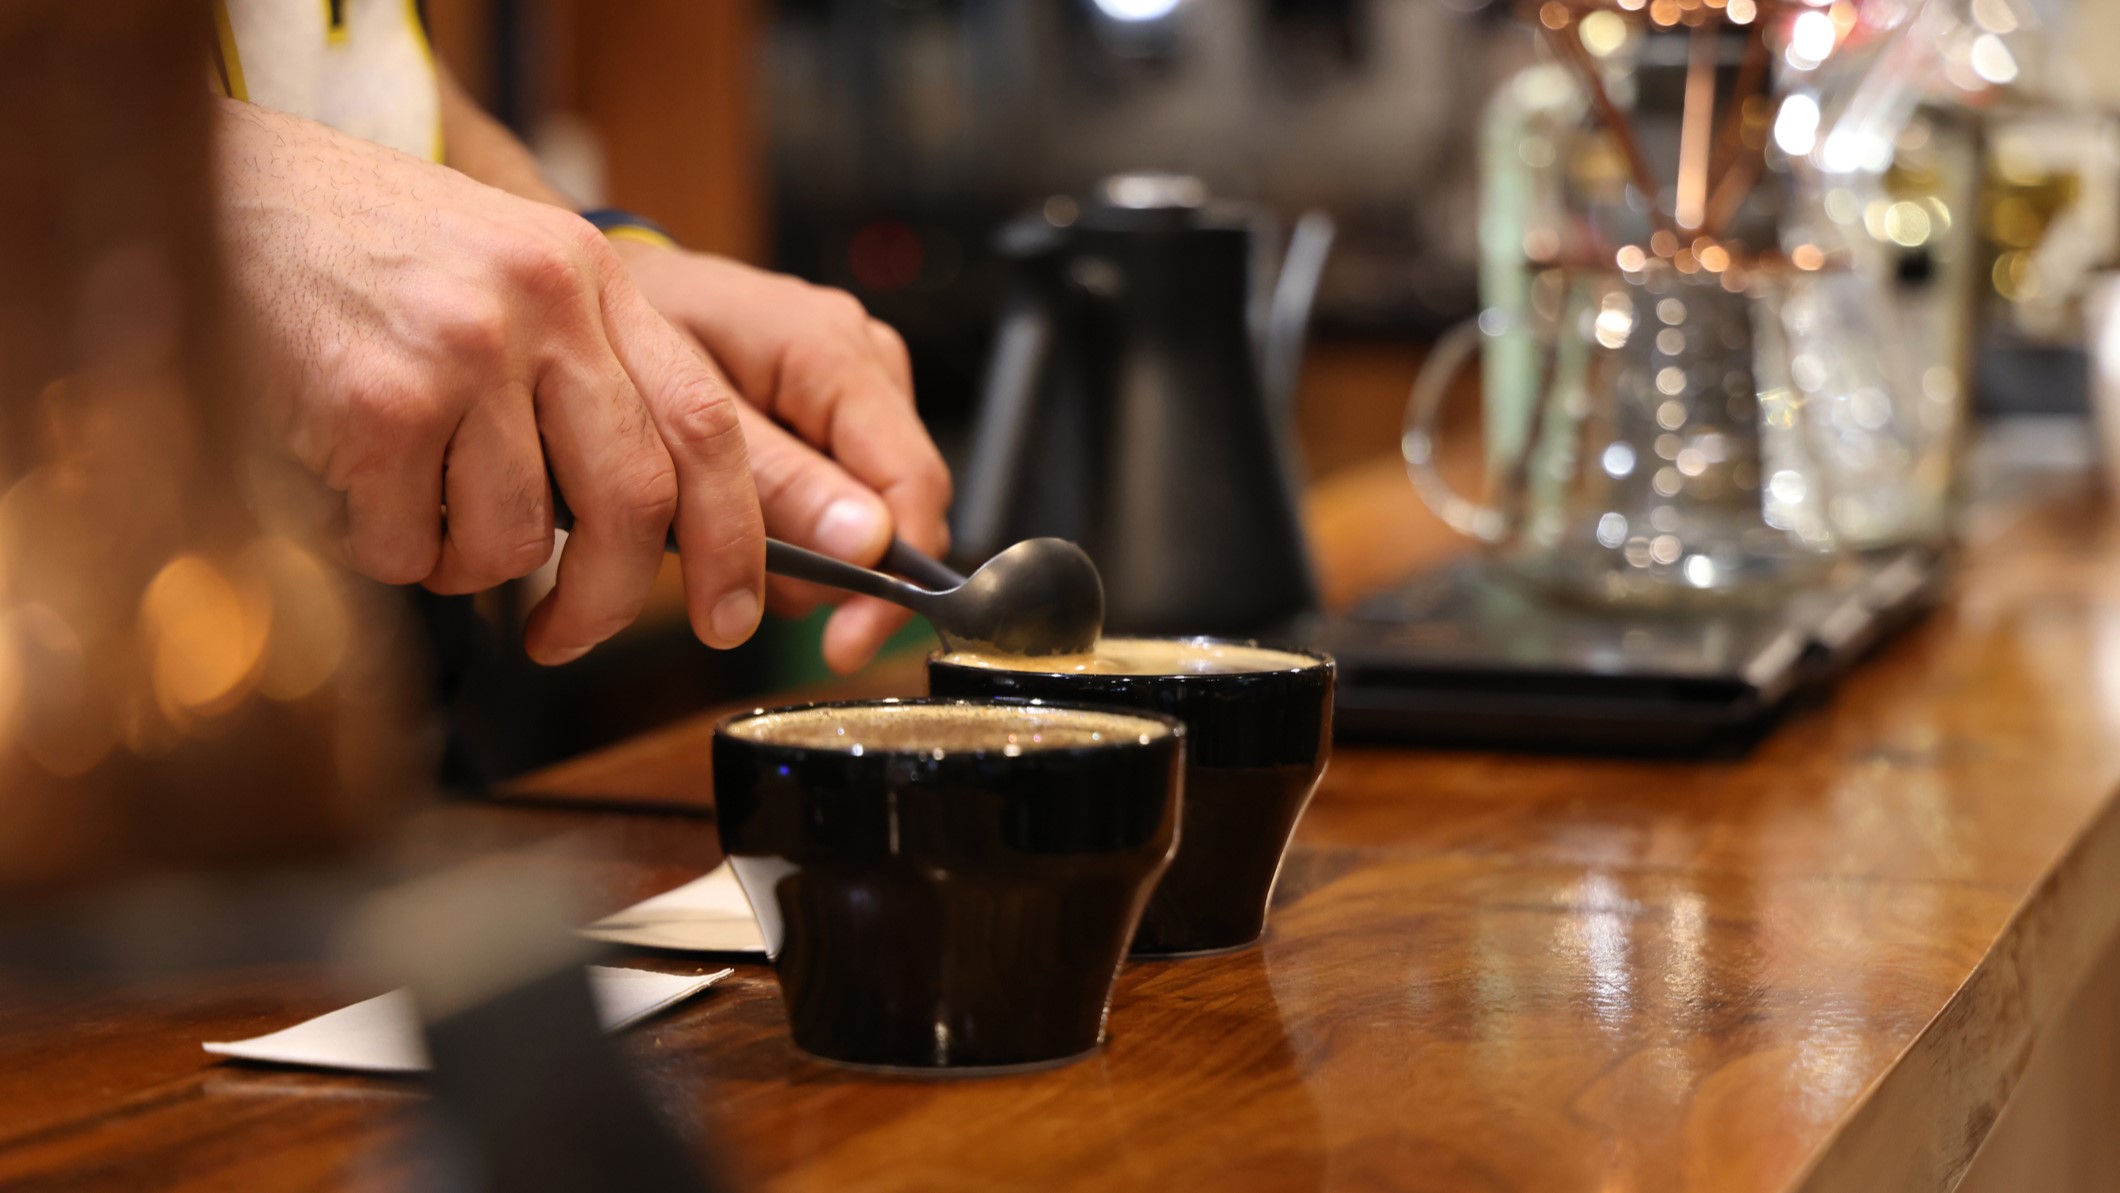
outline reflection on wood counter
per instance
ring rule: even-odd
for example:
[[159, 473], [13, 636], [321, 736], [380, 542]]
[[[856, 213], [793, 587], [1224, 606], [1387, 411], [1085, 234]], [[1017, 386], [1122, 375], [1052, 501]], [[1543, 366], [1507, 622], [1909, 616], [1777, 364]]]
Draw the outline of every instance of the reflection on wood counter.
[[[1981, 538], [1951, 603], [1738, 763], [1678, 764], [1342, 749], [1297, 837], [1264, 947], [1234, 956], [1128, 966], [1121, 976], [1104, 1053], [1058, 1073], [984, 1081], [912, 1083], [849, 1075], [793, 1054], [769, 970], [752, 964], [709, 997], [638, 1029], [627, 1041], [658, 1104], [682, 1124], [717, 1124], [712, 1149], [740, 1186], [779, 1189], [1948, 1189], [1971, 1167], [2018, 1085], [2055, 1046], [2073, 996], [2120, 939], [2120, 521], [2084, 501], [2064, 498]], [[106, 1187], [388, 1180], [406, 1084], [212, 1066], [183, 1052], [195, 1039], [256, 1031], [321, 1009], [315, 976], [248, 973], [198, 985], [168, 999], [32, 1014], [1, 1026], [0, 1177]], [[472, 851], [571, 837], [570, 859], [609, 909], [672, 885], [714, 861], [710, 823], [665, 812], [513, 807], [450, 808], [438, 819]], [[527, 786], [572, 800], [706, 801], [704, 720], [534, 778]], [[685, 969], [686, 959], [628, 956], [624, 962]], [[870, 684], [918, 686], [902, 666]]]

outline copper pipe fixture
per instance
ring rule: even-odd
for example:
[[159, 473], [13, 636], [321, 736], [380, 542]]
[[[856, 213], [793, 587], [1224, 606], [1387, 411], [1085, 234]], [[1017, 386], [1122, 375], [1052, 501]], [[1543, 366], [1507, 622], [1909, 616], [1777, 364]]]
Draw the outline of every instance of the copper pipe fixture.
[[1704, 224], [1712, 143], [1711, 136], [1716, 89], [1717, 37], [1714, 27], [1704, 23], [1691, 25], [1680, 138], [1680, 158], [1674, 196], [1674, 218], [1679, 228], [1698, 231]]
[[1580, 40], [1579, 22], [1574, 11], [1561, 4], [1550, 1], [1539, 10], [1540, 26], [1560, 56], [1570, 64], [1587, 90], [1590, 101], [1600, 123], [1618, 146], [1627, 165], [1632, 183], [1640, 194], [1654, 222], [1669, 228], [1671, 218], [1662, 208], [1655, 176], [1626, 116], [1612, 99], [1591, 56]]
[[[1784, 0], [1756, 0], [1751, 20], [1732, 20], [1727, 5], [1701, 0], [1659, 0], [1645, 9], [1658, 26], [1686, 25], [1690, 39], [1681, 127], [1679, 167], [1670, 208], [1666, 210], [1657, 180], [1627, 113], [1619, 108], [1579, 33], [1582, 18], [1594, 12], [1609, 12], [1639, 22], [1644, 5], [1613, 0], [1546, 0], [1536, 8], [1536, 20], [1544, 35], [1584, 88], [1596, 120], [1618, 146], [1634, 189], [1643, 196], [1655, 233], [1641, 249], [1690, 269], [1708, 268], [1715, 272], [1765, 263], [1773, 250], [1759, 251], [1722, 239], [1764, 169], [1764, 145], [1748, 145], [1744, 137], [1747, 107], [1764, 92], [1770, 48], [1766, 29], [1784, 7]], [[1731, 23], [1751, 26], [1746, 51], [1720, 123], [1716, 119], [1717, 31]]]

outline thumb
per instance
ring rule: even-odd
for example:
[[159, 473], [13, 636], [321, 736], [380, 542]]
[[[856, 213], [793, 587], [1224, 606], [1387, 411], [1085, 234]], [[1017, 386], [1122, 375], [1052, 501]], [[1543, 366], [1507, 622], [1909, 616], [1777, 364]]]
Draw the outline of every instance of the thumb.
[[[893, 531], [890, 511], [883, 499], [830, 460], [746, 404], [745, 431], [768, 534], [852, 562], [873, 566], [886, 553]], [[797, 615], [825, 601], [845, 600], [829, 621], [822, 644], [825, 660], [833, 670], [846, 675], [862, 667], [910, 616], [905, 610], [868, 598], [845, 599], [845, 593], [778, 579], [771, 586], [775, 611]]]
[[741, 404], [741, 417], [753, 474], [768, 535], [848, 561], [870, 566], [881, 560], [892, 537], [892, 517], [883, 499], [831, 461], [746, 404]]

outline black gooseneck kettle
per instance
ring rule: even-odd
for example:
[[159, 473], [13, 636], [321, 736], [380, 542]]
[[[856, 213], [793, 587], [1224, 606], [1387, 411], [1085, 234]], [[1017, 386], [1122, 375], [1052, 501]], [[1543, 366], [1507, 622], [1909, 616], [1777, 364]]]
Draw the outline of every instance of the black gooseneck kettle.
[[1147, 634], [1250, 634], [1269, 630], [1315, 605], [1315, 588], [1296, 502], [1298, 480], [1290, 408], [1311, 306], [1333, 228], [1321, 213], [1300, 220], [1273, 285], [1261, 265], [1270, 221], [1256, 208], [1208, 200], [1203, 184], [1187, 175], [1129, 174], [1112, 177], [1064, 225], [1039, 212], [1007, 224], [998, 241], [1015, 277], [991, 360], [954, 531], [966, 558], [984, 558], [1019, 539], [1047, 534], [1076, 541], [1096, 560], [1105, 581], [1107, 630]]

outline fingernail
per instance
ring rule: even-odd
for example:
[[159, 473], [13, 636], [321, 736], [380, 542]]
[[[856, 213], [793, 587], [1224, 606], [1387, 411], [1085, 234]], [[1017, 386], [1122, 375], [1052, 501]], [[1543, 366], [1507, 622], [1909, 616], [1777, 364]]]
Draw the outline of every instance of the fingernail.
[[716, 604], [710, 616], [710, 623], [715, 636], [722, 644], [734, 645], [746, 639], [755, 628], [760, 616], [760, 605], [753, 591], [746, 589], [729, 593]]
[[875, 503], [849, 497], [832, 502], [820, 517], [814, 531], [815, 540], [820, 550], [836, 557], [850, 559], [866, 559], [884, 536], [884, 515]]

